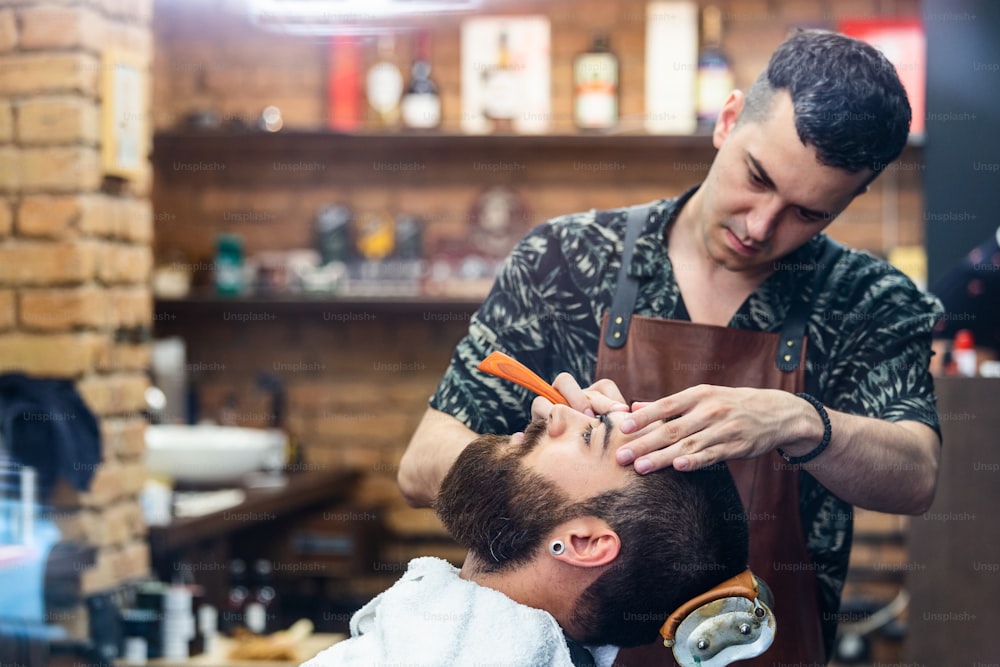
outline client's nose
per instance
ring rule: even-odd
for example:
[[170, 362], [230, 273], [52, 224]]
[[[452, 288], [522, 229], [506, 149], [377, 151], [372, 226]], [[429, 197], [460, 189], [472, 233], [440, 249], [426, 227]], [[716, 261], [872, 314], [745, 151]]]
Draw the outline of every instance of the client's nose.
[[567, 429], [575, 424], [581, 424], [589, 419], [586, 415], [567, 406], [557, 404], [553, 406], [549, 414], [547, 430], [548, 435], [553, 438], [557, 438], [567, 431]]

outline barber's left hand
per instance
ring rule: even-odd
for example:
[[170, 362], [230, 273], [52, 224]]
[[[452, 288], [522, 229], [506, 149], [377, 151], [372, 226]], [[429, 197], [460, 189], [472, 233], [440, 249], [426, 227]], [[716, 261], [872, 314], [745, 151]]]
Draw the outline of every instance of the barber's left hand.
[[658, 421], [664, 422], [649, 432], [621, 447], [615, 455], [621, 465], [634, 464], [636, 471], [643, 474], [671, 466], [681, 471], [696, 470], [727, 460], [757, 457], [789, 443], [807, 442], [817, 426], [810, 421], [810, 410], [815, 421], [819, 422], [818, 416], [807, 402], [791, 393], [777, 390], [698, 385], [652, 402], [637, 402], [632, 404], [632, 413], [621, 422], [620, 429], [628, 435]]

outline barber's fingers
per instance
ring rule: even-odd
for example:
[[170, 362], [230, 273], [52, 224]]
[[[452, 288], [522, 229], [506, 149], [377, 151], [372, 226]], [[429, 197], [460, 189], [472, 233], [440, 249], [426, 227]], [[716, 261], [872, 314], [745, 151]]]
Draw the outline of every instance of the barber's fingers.
[[628, 410], [629, 408], [621, 391], [615, 382], [608, 379], [600, 379], [591, 385], [586, 392], [590, 398], [592, 406], [594, 407], [598, 414], [614, 411]]
[[555, 389], [564, 397], [572, 408], [578, 411], [583, 412], [589, 416], [594, 416], [594, 412], [589, 398], [583, 389], [571, 374], [564, 372], [557, 375], [552, 384]]
[[654, 401], [644, 402], [633, 402], [631, 409], [632, 413], [627, 419], [623, 420], [620, 426], [622, 432], [627, 434], [636, 432], [655, 422], [670, 420], [689, 412], [700, 403], [710, 398], [720, 387], [709, 385], [698, 385]]
[[610, 380], [604, 379], [598, 381], [586, 388], [582, 388], [573, 376], [567, 373], [560, 373], [553, 382], [553, 386], [567, 399], [571, 407], [590, 416], [615, 411], [628, 410], [629, 408], [620, 390], [615, 383]]
[[[622, 420], [622, 431], [635, 436], [616, 450], [616, 460], [623, 465], [633, 464], [637, 472], [644, 473], [670, 466], [680, 470], [696, 470], [722, 461], [760, 456], [781, 445], [783, 435], [791, 431], [792, 420], [800, 413], [788, 406], [795, 396], [776, 390], [699, 386], [648, 404], [634, 404], [632, 413]], [[660, 419], [658, 424], [649, 419]]]

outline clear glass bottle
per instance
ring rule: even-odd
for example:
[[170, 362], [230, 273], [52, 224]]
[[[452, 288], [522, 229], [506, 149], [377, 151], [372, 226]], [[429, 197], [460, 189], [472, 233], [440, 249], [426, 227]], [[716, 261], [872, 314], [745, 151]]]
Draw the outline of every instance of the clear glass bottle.
[[513, 64], [509, 47], [508, 31], [504, 29], [499, 32], [495, 64], [483, 70], [484, 84], [484, 96], [483, 115], [492, 121], [494, 132], [507, 132], [512, 130], [513, 122], [518, 110], [518, 88], [517, 71]]
[[254, 577], [255, 583], [253, 593], [250, 597], [246, 606], [245, 619], [247, 629], [256, 634], [269, 634], [277, 629], [277, 620], [276, 593], [272, 581], [272, 565], [267, 559], [257, 559], [254, 563]]
[[411, 80], [403, 96], [401, 104], [401, 115], [404, 127], [414, 129], [433, 129], [439, 127], [441, 120], [441, 100], [437, 86], [430, 76], [431, 70], [429, 39], [429, 34], [425, 30], [416, 37], [415, 59], [411, 69]]
[[398, 127], [400, 119], [400, 105], [404, 84], [403, 76], [395, 61], [395, 39], [390, 33], [378, 36], [376, 62], [368, 69], [365, 84], [366, 95], [372, 114], [370, 126], [382, 129], [393, 129]]
[[220, 626], [223, 632], [231, 636], [237, 628], [244, 627], [245, 623], [244, 613], [249, 594], [245, 561], [241, 559], [233, 559], [230, 563], [229, 573], [230, 577], [229, 589], [220, 621]]
[[717, 6], [709, 5], [702, 10], [702, 37], [698, 60], [696, 109], [699, 129], [708, 130], [713, 127], [726, 99], [734, 87], [734, 78], [729, 59], [722, 49], [722, 12]]
[[574, 60], [574, 122], [579, 129], [609, 129], [617, 125], [619, 116], [619, 61], [616, 55], [610, 51], [608, 37], [604, 32], [596, 33], [590, 50], [577, 56]]

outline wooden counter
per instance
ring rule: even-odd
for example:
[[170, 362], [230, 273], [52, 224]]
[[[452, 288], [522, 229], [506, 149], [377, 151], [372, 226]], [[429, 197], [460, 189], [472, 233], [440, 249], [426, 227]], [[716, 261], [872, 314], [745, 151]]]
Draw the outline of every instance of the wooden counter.
[[175, 550], [206, 540], [216, 540], [231, 533], [270, 521], [274, 521], [290, 514], [309, 510], [322, 505], [331, 505], [348, 499], [358, 478], [357, 471], [312, 471], [287, 475], [286, 483], [279, 487], [246, 489], [246, 500], [237, 506], [195, 517], [176, 518], [167, 526], [149, 528], [149, 538], [154, 557]]
[[311, 471], [287, 474], [287, 483], [280, 487], [246, 489], [246, 498], [241, 504], [199, 516], [178, 518], [166, 526], [149, 528], [149, 538], [153, 566], [160, 580], [169, 582], [189, 574], [204, 590], [205, 601], [221, 609], [229, 587], [229, 560], [236, 556], [247, 560], [265, 555], [242, 552], [248, 543], [264, 549], [274, 545], [275, 538], [288, 523], [303, 515], [341, 504], [350, 499], [359, 477], [359, 472], [346, 470], [328, 471]]
[[996, 665], [998, 656], [997, 629], [1000, 625], [1000, 519], [1000, 405], [1000, 378], [935, 378], [943, 437], [943, 446], [936, 497], [930, 511], [911, 518], [907, 583], [911, 598], [907, 616], [908, 630], [905, 646], [907, 664], [936, 665]]
[[[227, 657], [234, 644], [234, 640], [228, 637], [222, 636], [218, 637], [216, 645], [211, 652], [197, 655], [185, 660], [174, 660], [161, 658], [150, 660], [146, 664], [152, 667], [296, 667], [303, 662], [313, 657], [321, 651], [346, 638], [344, 634], [314, 634], [300, 642], [298, 659], [294, 661], [250, 660], [234, 660]], [[116, 661], [116, 667], [131, 667], [134, 663], [122, 661]]]

